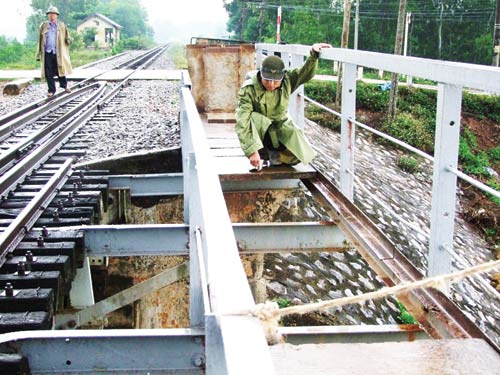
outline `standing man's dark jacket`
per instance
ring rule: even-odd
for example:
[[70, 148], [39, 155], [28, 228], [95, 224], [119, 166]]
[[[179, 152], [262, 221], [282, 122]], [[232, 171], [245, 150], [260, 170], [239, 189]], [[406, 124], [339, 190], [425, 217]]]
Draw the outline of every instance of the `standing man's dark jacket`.
[[[69, 47], [71, 40], [67, 26], [62, 21], [58, 19], [57, 24], [56, 51], [58, 69], [58, 73], [60, 77], [66, 76], [72, 73], [72, 67], [69, 52]], [[46, 37], [49, 27], [49, 21], [44, 21], [40, 26], [39, 30], [37, 50], [36, 53], [36, 59], [41, 61], [41, 79], [45, 78], [45, 57]]]

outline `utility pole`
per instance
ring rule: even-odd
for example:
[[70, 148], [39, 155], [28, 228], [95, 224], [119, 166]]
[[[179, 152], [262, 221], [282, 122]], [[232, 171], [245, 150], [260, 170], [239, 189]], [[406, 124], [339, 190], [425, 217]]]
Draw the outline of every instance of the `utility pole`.
[[359, 4], [360, 0], [356, 0], [355, 7], [355, 24], [354, 43], [354, 49], [357, 50], [358, 48], [358, 41], [359, 15]]
[[[403, 55], [406, 56], [407, 56], [408, 44], [409, 26], [411, 22], [411, 12], [410, 12], [406, 14], [405, 34], [404, 41], [404, 50]], [[412, 76], [407, 76], [407, 84], [410, 85], [412, 84]]]
[[263, 18], [264, 12], [265, 0], [264, 0], [261, 2], [260, 11], [258, 25], [258, 41], [261, 42], [262, 40], [262, 30]]
[[244, 39], [244, 31], [246, 22], [247, 12], [247, 8], [246, 4], [243, 5], [242, 14], [241, 28], [240, 35], [240, 40], [243, 41]]
[[[356, 0], [355, 7], [355, 23], [354, 44], [354, 49], [356, 50], [358, 49], [359, 29], [359, 4], [361, 0]], [[357, 78], [362, 80], [363, 76], [363, 67], [359, 65], [358, 69]]]
[[440, 0], [440, 15], [438, 29], [438, 59], [441, 59], [442, 47], [442, 27], [443, 19], [442, 21], [444, 9], [444, 5], [442, 0]]
[[[395, 40], [395, 48], [394, 55], [402, 55], [403, 31], [405, 19], [406, 0], [400, 0], [399, 9], [397, 28], [397, 32]], [[388, 112], [388, 117], [393, 121], [396, 115], [397, 101], [398, 77], [397, 73], [392, 73], [391, 87], [390, 98]]]
[[493, 63], [492, 65], [497, 67], [500, 66], [500, 11], [500, 0], [496, 0], [496, 11], [494, 28], [493, 39], [493, 46], [494, 50], [493, 57]]
[[[341, 48], [348, 48], [349, 29], [350, 25], [351, 4], [351, 0], [345, 0], [344, 9], [343, 28], [342, 33], [341, 44]], [[338, 72], [337, 88], [336, 93], [336, 98], [335, 102], [337, 107], [340, 107], [341, 100], [342, 86], [342, 64], [340, 64]]]

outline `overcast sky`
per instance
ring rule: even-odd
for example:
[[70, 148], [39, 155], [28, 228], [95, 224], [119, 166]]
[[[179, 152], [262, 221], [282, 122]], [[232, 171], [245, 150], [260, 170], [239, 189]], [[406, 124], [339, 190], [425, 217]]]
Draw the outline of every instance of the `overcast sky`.
[[[226, 25], [228, 17], [224, 9], [222, 0], [140, 0], [147, 11], [149, 16], [149, 23], [155, 31], [155, 40], [159, 42], [171, 41], [188, 42], [190, 37], [195, 36], [218, 37], [227, 36]], [[1, 1], [3, 17], [0, 23], [0, 34], [23, 41], [26, 35], [25, 26], [27, 16], [31, 13], [30, 0]], [[64, 21], [64, 14], [60, 18]]]

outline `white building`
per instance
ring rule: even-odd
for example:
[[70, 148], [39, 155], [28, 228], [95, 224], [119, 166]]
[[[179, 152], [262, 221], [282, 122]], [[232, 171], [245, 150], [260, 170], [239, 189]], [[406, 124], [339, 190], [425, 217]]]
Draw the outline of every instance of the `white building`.
[[95, 40], [98, 44], [98, 48], [111, 48], [120, 38], [120, 31], [123, 27], [109, 18], [101, 14], [96, 13], [85, 18], [77, 27], [77, 32], [82, 32], [86, 29], [95, 28], [97, 32], [95, 36]]

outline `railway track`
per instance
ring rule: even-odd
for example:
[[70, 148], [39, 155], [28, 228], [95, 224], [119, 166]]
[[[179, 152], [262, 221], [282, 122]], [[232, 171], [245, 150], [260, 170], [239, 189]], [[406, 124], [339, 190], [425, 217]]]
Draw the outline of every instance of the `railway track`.
[[71, 284], [79, 268], [83, 265], [84, 251], [81, 233], [56, 230], [61, 227], [97, 223], [107, 200], [107, 171], [95, 171], [75, 170], [72, 166], [74, 161], [85, 154], [86, 142], [83, 129], [86, 124], [93, 125], [111, 114], [103, 108], [114, 100], [121, 100], [117, 95], [121, 88], [129, 82], [128, 77], [136, 70], [145, 68], [164, 52], [166, 46], [153, 49], [118, 66], [132, 71], [123, 81], [113, 84], [99, 81], [97, 76], [74, 85], [72, 94], [57, 93], [51, 100], [45, 99], [30, 104], [0, 118], [0, 329], [0, 333], [32, 329], [51, 329], [56, 311], [70, 306], [70, 297]]

